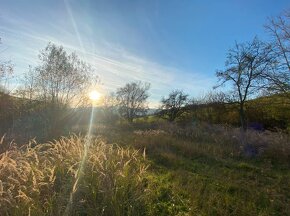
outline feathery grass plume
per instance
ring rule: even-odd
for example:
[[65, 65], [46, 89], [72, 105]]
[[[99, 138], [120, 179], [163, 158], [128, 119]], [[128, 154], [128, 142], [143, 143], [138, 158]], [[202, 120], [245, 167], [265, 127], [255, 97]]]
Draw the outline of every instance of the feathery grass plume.
[[50, 143], [38, 144], [33, 140], [26, 146], [12, 148], [0, 155], [0, 215], [63, 215], [73, 190], [74, 195], [72, 201], [72, 207], [69, 214], [74, 215], [84, 214], [89, 215], [141, 215], [145, 210], [145, 198], [147, 195], [143, 182], [146, 177], [146, 170], [148, 167], [142, 155], [136, 150], [129, 148], [122, 148], [115, 144], [107, 144], [99, 137], [92, 140], [88, 150], [88, 154], [83, 168], [81, 172], [82, 178], [77, 179], [77, 172], [81, 163], [84, 152], [84, 147], [87, 137], [72, 135], [69, 137], [63, 137]]

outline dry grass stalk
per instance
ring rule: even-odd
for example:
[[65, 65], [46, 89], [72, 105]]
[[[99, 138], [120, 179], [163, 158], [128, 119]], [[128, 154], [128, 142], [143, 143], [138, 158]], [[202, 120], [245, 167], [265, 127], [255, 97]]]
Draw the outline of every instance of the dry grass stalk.
[[[75, 214], [79, 211], [96, 212], [101, 211], [108, 214], [112, 213], [107, 204], [115, 205], [115, 209], [125, 210], [124, 204], [122, 200], [118, 202], [112, 200], [117, 195], [121, 199], [125, 199], [125, 194], [118, 194], [126, 185], [122, 186], [124, 181], [132, 182], [130, 187], [140, 187], [148, 166], [144, 164], [144, 160], [142, 156], [138, 151], [131, 149], [125, 149], [118, 146], [104, 143], [100, 137], [92, 140], [89, 146], [87, 158], [80, 173], [78, 174], [84, 152], [84, 146], [87, 138], [74, 135], [67, 137], [62, 137], [60, 140], [43, 144], [37, 144], [34, 140], [19, 149], [15, 146], [0, 155], [0, 215], [34, 215], [38, 214], [45, 215], [62, 215], [68, 203], [72, 188], [74, 190], [73, 207], [70, 213]], [[98, 194], [104, 200], [96, 202], [96, 198], [91, 199]], [[134, 196], [142, 196], [142, 193], [136, 192]], [[83, 177], [75, 180], [80, 175]], [[0, 141], [3, 142], [3, 137]]]

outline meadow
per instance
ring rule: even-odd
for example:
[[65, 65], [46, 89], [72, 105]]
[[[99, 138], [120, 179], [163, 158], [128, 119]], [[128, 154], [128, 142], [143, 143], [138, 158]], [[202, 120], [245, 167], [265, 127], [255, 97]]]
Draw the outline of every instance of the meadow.
[[84, 136], [81, 132], [77, 135], [73, 134], [53, 141], [39, 144], [33, 139], [26, 145], [21, 146], [14, 143], [5, 143], [5, 136], [1, 141], [1, 146], [6, 146], [0, 157], [0, 215], [7, 215], [290, 215], [290, 183], [289, 160], [290, 156], [289, 135], [283, 133], [266, 131], [264, 132], [248, 131], [241, 135], [241, 130], [229, 126], [211, 125], [204, 123], [180, 125], [163, 121], [155, 122], [142, 122], [131, 124], [104, 125], [98, 124], [92, 128], [92, 136]]
[[[149, 2], [139, 8], [138, 4], [101, 1], [79, 4], [66, 0], [50, 3], [11, 5], [9, 0], [2, 7], [19, 7], [16, 11], [4, 9], [3, 20], [8, 23], [2, 30], [7, 39], [3, 45], [0, 41], [0, 73], [0, 216], [42, 215], [49, 216], [71, 215], [90, 216], [184, 216], [189, 215], [208, 216], [257, 216], [290, 215], [290, 27], [290, 9], [262, 24], [268, 37], [253, 37], [263, 7], [266, 3], [253, 4], [243, 7], [234, 5], [220, 9], [215, 5], [212, 12], [205, 13], [210, 4], [199, 7], [197, 3], [174, 5], [168, 4], [153, 5]], [[25, 22], [25, 13], [31, 9], [29, 16], [32, 22]], [[268, 5], [267, 15], [274, 15], [273, 7]], [[202, 29], [206, 30], [200, 38], [195, 38]], [[218, 20], [222, 16], [221, 22], [226, 28], [220, 28]], [[198, 17], [198, 12], [202, 15], [197, 23], [191, 26]], [[242, 33], [236, 29], [242, 30], [241, 21], [246, 25]], [[164, 10], [165, 17], [160, 16], [159, 10]], [[133, 12], [126, 22], [122, 19]], [[219, 64], [224, 57], [224, 68]], [[41, 18], [49, 11], [47, 19]], [[212, 19], [212, 27], [206, 23]], [[20, 15], [17, 19], [10, 14]], [[109, 4], [102, 9], [102, 3]], [[247, 16], [252, 12], [256, 17]], [[39, 27], [33, 26], [39, 21]], [[102, 24], [102, 18], [107, 21]]]

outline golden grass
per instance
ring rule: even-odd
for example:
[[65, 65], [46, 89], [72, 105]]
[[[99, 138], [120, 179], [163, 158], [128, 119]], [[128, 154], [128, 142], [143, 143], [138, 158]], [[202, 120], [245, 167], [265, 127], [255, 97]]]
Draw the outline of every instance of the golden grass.
[[[136, 215], [143, 207], [142, 197], [146, 195], [144, 182], [147, 166], [144, 159], [139, 151], [128, 148], [122, 148], [116, 145], [108, 144], [104, 142], [101, 138], [96, 138], [91, 140], [87, 137], [73, 135], [69, 137], [63, 137], [56, 141], [43, 144], [38, 144], [32, 141], [29, 144], [19, 148], [16, 144], [12, 144], [9, 149], [0, 155], [0, 215], [77, 215], [81, 214], [92, 215]], [[83, 159], [85, 146], [89, 142], [86, 158]]]

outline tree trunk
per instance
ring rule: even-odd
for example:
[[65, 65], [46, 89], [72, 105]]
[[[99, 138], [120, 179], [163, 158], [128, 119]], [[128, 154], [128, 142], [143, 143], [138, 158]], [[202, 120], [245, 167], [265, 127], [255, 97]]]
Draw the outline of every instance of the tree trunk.
[[240, 116], [241, 127], [243, 131], [246, 131], [247, 130], [246, 119], [244, 107], [244, 103], [242, 103], [244, 102], [240, 103], [240, 108], [239, 112]]

